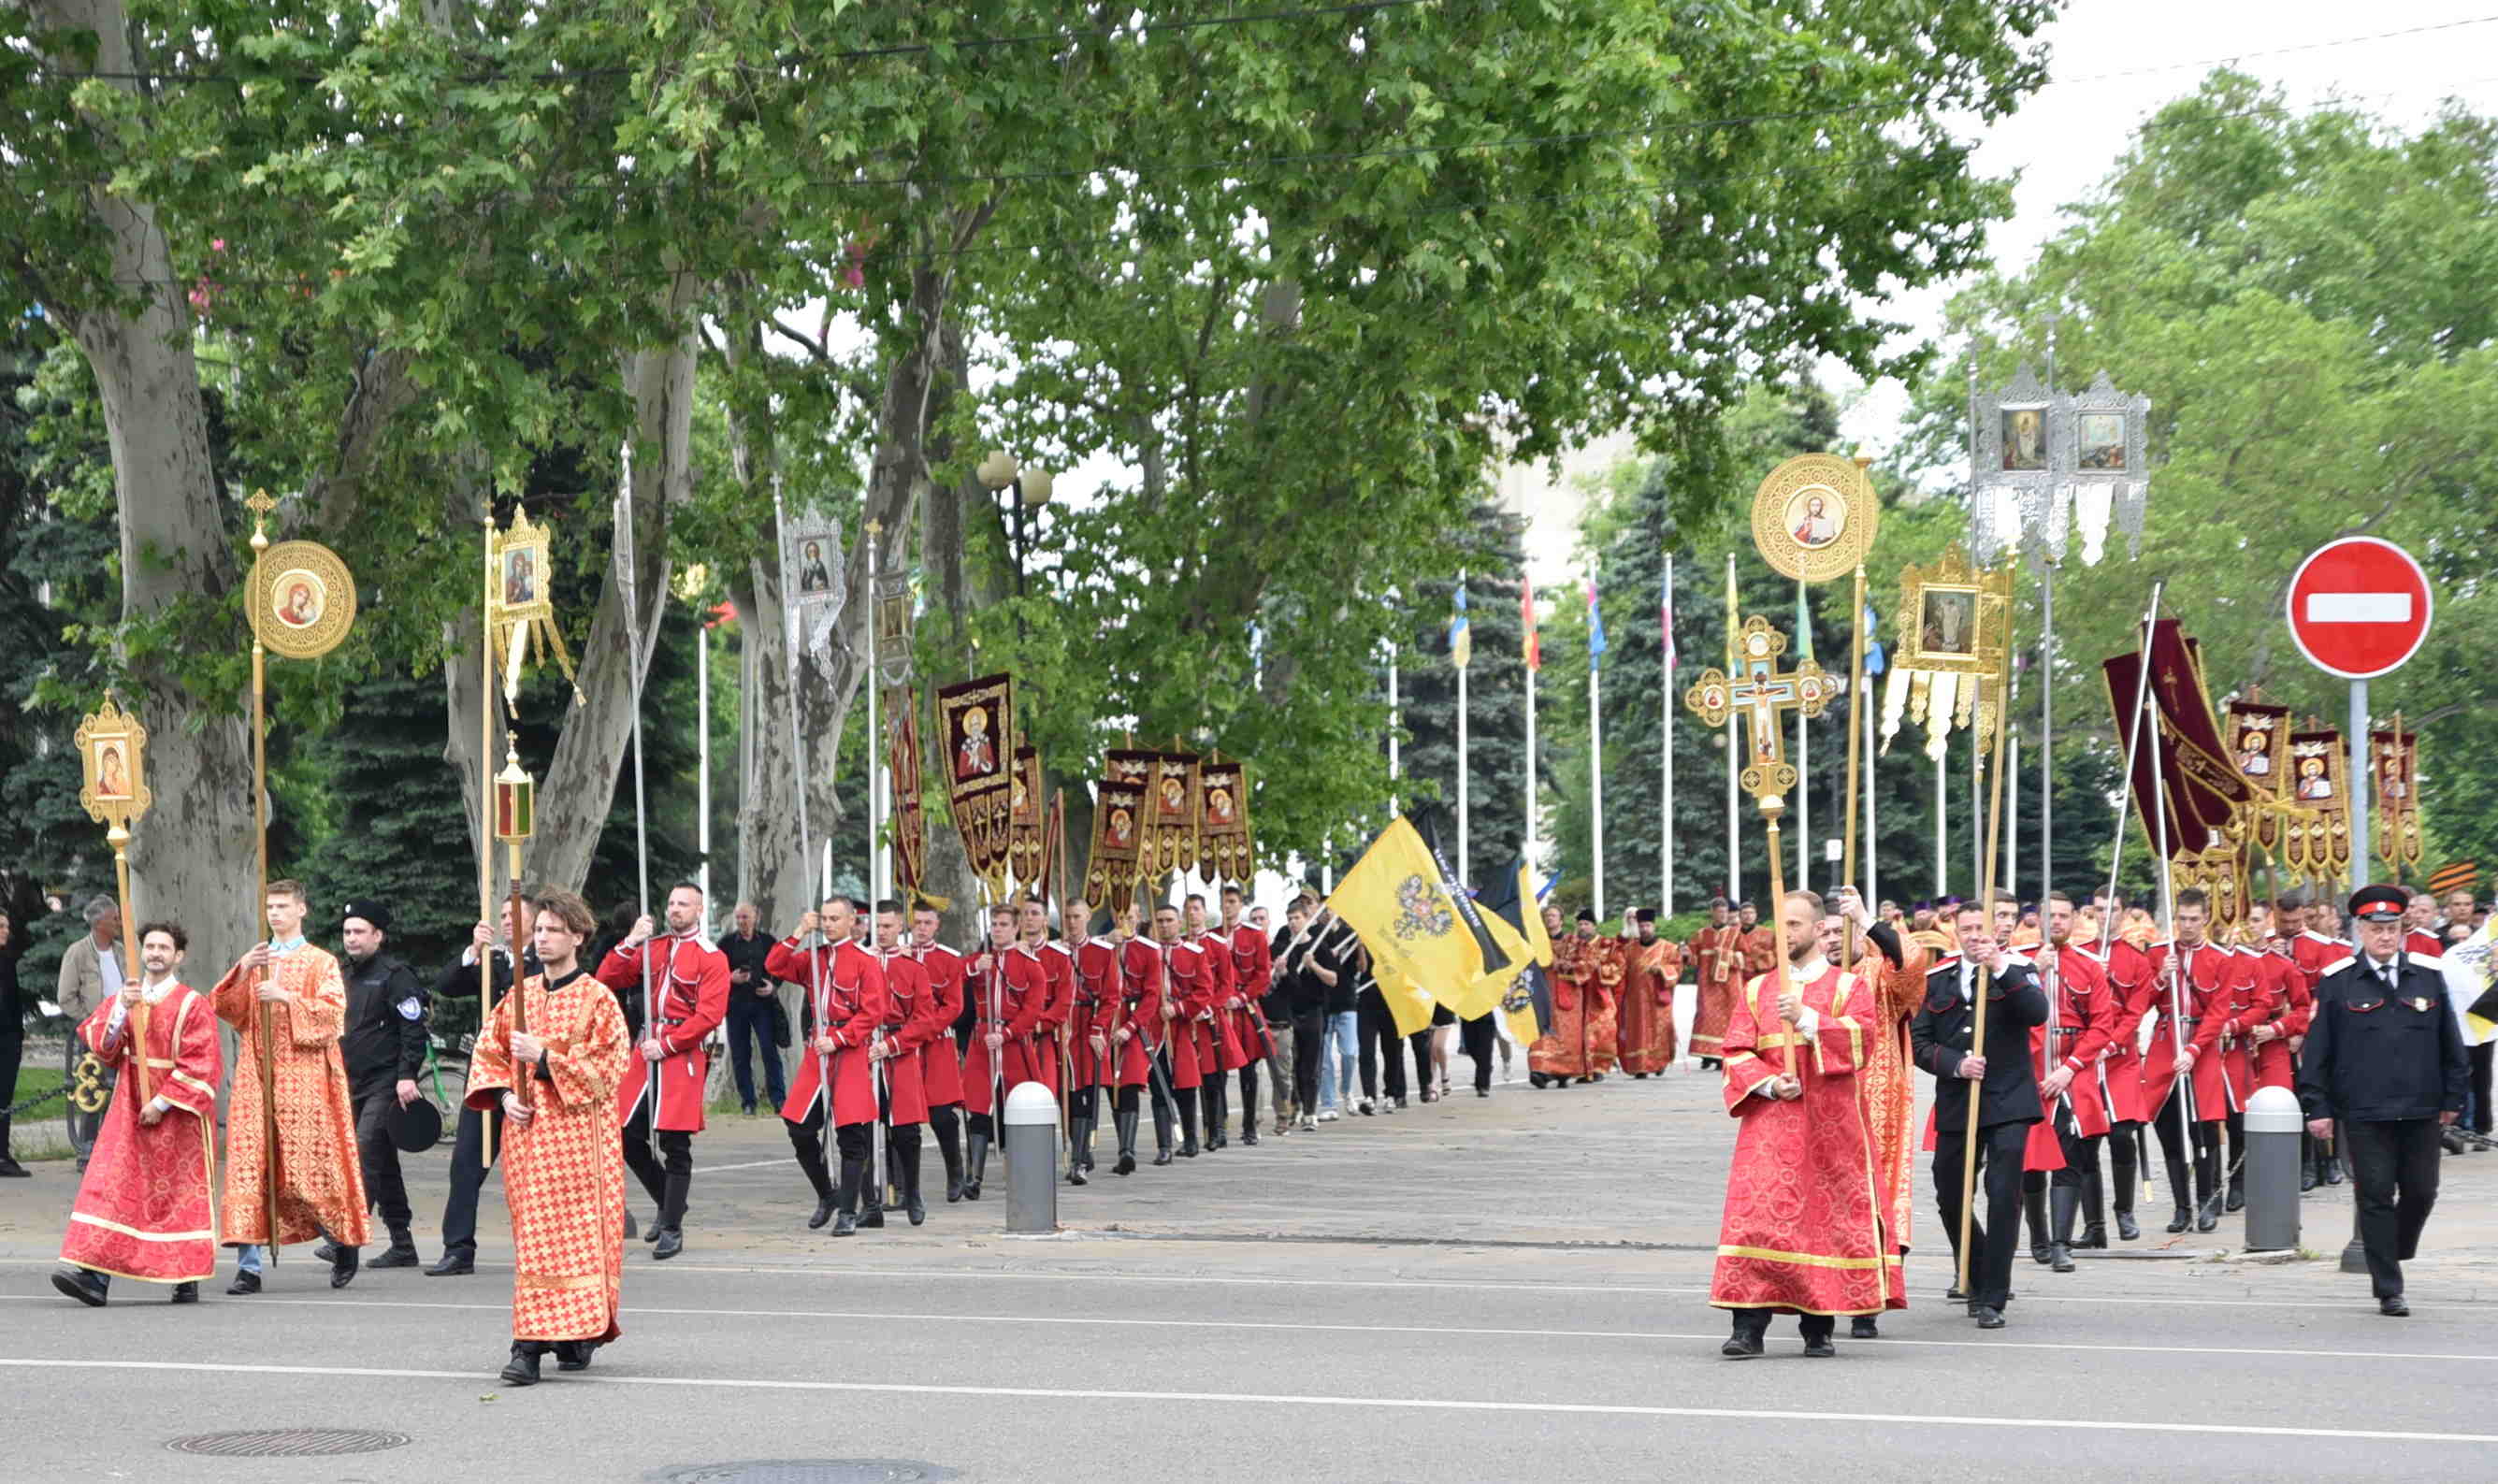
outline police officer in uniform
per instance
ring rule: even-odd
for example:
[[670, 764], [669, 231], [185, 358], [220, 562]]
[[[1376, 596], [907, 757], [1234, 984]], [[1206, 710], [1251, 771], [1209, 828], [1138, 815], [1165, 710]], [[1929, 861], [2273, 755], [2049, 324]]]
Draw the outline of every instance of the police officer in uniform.
[[[2049, 1010], [2034, 966], [1997, 943], [1984, 906], [1973, 902], [1959, 907], [1954, 921], [1961, 952], [1929, 970], [1924, 998], [1910, 1025], [1912, 1058], [1938, 1084], [1934, 1108], [1938, 1134], [1933, 1171], [1940, 1215], [1957, 1256], [1965, 1144], [1971, 1111], [1965, 1082], [1977, 1081], [1977, 1156], [1987, 1197], [1983, 1222], [1973, 1222], [1969, 1312], [1980, 1328], [2002, 1329], [2020, 1221], [2022, 1173], [2029, 1127], [2044, 1116], [2029, 1050], [2031, 1028], [2045, 1023]], [[1972, 1047], [1974, 995], [1988, 996], [1985, 1045]]]
[[342, 910], [346, 1004], [340, 1048], [350, 1086], [365, 1189], [380, 1213], [392, 1238], [388, 1249], [367, 1265], [375, 1268], [415, 1267], [421, 1261], [410, 1232], [412, 1216], [390, 1125], [392, 1112], [421, 1096], [417, 1082], [426, 1055], [426, 994], [410, 967], [383, 948], [392, 918], [387, 905], [368, 899], [349, 902]]
[[2438, 963], [2404, 952], [2404, 891], [2373, 884], [2351, 897], [2360, 952], [2327, 969], [2317, 988], [2311, 1024], [2303, 1045], [2296, 1086], [2312, 1136], [2334, 1138], [2355, 1184], [2360, 1238], [2381, 1314], [2406, 1316], [2400, 1262], [2414, 1256], [2439, 1186], [2442, 1129], [2455, 1122], [2463, 1107], [2469, 1063]]

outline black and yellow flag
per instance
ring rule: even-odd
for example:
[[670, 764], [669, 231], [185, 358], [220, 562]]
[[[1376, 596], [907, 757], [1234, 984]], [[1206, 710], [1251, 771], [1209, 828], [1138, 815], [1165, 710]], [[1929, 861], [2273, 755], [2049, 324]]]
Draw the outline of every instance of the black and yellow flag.
[[1528, 867], [1522, 856], [1515, 862], [1505, 880], [1487, 892], [1483, 904], [1483, 917], [1520, 962], [1516, 972], [1504, 985], [1497, 1003], [1513, 1040], [1529, 1046], [1551, 1027], [1553, 1017], [1551, 987], [1546, 971], [1553, 961], [1553, 947], [1536, 904]]
[[1400, 816], [1379, 835], [1330, 896], [1328, 905], [1358, 933], [1371, 957], [1374, 974], [1403, 1034], [1428, 1025], [1431, 999], [1457, 1007], [1480, 997], [1479, 985], [1489, 977], [1514, 975], [1517, 963], [1411, 819]]

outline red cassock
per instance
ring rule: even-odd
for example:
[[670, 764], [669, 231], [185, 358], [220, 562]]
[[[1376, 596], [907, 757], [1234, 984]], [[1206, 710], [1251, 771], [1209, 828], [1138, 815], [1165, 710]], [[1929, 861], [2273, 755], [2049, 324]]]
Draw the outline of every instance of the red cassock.
[[[1054, 1070], [1039, 1055], [1039, 1031], [1051, 995], [1046, 967], [1031, 946], [1019, 943], [1003, 950], [990, 949], [972, 962], [969, 987], [978, 1018], [962, 1066], [966, 1109], [975, 1114], [992, 1114], [1000, 1069], [1007, 1090], [1026, 1081], [1040, 1081], [1056, 1092]], [[994, 1031], [1005, 1037], [998, 1061], [994, 1065], [984, 1037]]]
[[883, 980], [888, 1008], [879, 1030], [892, 1042], [897, 1053], [879, 1064], [885, 1078], [887, 1121], [894, 1127], [928, 1122], [930, 1104], [923, 1082], [924, 1049], [944, 1034], [951, 1024], [942, 1019], [923, 965], [906, 950], [872, 952]]
[[[2192, 1082], [2196, 1121], [2221, 1121], [2239, 1105], [2243, 1088], [2229, 1088], [2225, 1058], [2220, 1053], [2224, 1029], [2232, 1012], [2240, 968], [2236, 955], [2206, 942], [2181, 957], [2173, 945], [2158, 945], [2151, 997], [2158, 1019], [2143, 1068], [2144, 1106], [2155, 1116], [2163, 1109], [2176, 1078], [2176, 1042], [2180, 1035], [2196, 1051]], [[2187, 983], [2184, 1027], [2173, 1025], [2169, 964], [2183, 959]]]
[[[1878, 1313], [1899, 1287], [1898, 1257], [1884, 1251], [1878, 1229], [1873, 1152], [1857, 1079], [1876, 1013], [1873, 992], [1861, 977], [1826, 965], [1800, 990], [1803, 1003], [1817, 1019], [1809, 1040], [1777, 1019], [1775, 979], [1761, 975], [1746, 982], [1732, 1007], [1724, 1045], [1723, 1098], [1740, 1126], [1729, 1174], [1710, 1303], [1720, 1308], [1760, 1308], [1819, 1314]], [[1799, 1101], [1779, 1101], [1768, 1093], [1772, 1079], [1788, 1071], [1799, 1040], [1810, 1047]]]
[[1196, 943], [1184, 941], [1157, 947], [1163, 961], [1163, 977], [1167, 988], [1165, 999], [1174, 1013], [1161, 1033], [1167, 1037], [1170, 1057], [1171, 1089], [1175, 1092], [1200, 1089], [1208, 1075], [1221, 1075], [1210, 1060], [1201, 1065], [1199, 1026], [1195, 1017], [1205, 995], [1205, 955]]
[[878, 1101], [868, 1050], [879, 1027], [892, 1019], [882, 965], [856, 941], [848, 939], [829, 951], [820, 946], [801, 951], [794, 935], [776, 944], [766, 959], [766, 972], [776, 979], [798, 985], [810, 999], [813, 1026], [838, 1043], [828, 1055], [809, 1044], [780, 1114], [786, 1121], [803, 1124], [821, 1096], [827, 1060], [832, 1081], [832, 1121], [835, 1127], [872, 1122], [877, 1119]]
[[953, 950], [939, 943], [916, 946], [912, 951], [927, 977], [940, 1033], [921, 1050], [921, 1074], [924, 1092], [931, 1109], [959, 1105], [964, 1101], [961, 1054], [951, 1031], [962, 1012], [969, 961]]
[[1231, 1012], [1233, 1032], [1243, 1048], [1246, 1061], [1262, 1060], [1274, 1053], [1270, 1032], [1264, 1016], [1263, 1002], [1271, 990], [1271, 942], [1264, 932], [1244, 922], [1224, 930], [1235, 992], [1244, 1003]]
[[1201, 1073], [1229, 1075], [1253, 1059], [1237, 1033], [1229, 1002], [1238, 992], [1233, 979], [1232, 956], [1221, 935], [1207, 930], [1189, 940], [1201, 953], [1203, 967], [1198, 980], [1199, 996], [1194, 1024]]
[[1732, 1003], [1742, 982], [1740, 930], [1730, 924], [1722, 928], [1703, 928], [1694, 934], [1690, 946], [1699, 991], [1689, 1045], [1695, 1058], [1718, 1058]]
[[[2121, 1015], [2102, 963], [2084, 947], [2069, 943], [2040, 954], [2042, 982], [2048, 993], [2053, 1039], [2049, 1040], [2048, 1026], [2033, 1028], [2033, 1043], [2044, 1056], [2041, 1076], [2061, 1065], [2074, 1074], [2064, 1099], [2069, 1102], [2077, 1131], [2085, 1138], [2106, 1134], [2111, 1126], [2099, 1075], [2102, 1059], [2111, 1049]], [[2041, 1096], [2048, 1121], [2037, 1126], [2053, 1127], [2057, 1106]]]
[[2140, 1030], [2145, 1018], [2152, 1014], [2156, 971], [2152, 950], [2119, 938], [2111, 940], [2105, 962], [2115, 1017], [2108, 1053], [2098, 1071], [2101, 1096], [2112, 1122], [2146, 1122], [2150, 1110], [2144, 1098]]
[[1112, 1085], [1116, 1064], [1110, 1057], [1095, 1055], [1090, 1039], [1098, 1033], [1107, 1041], [1111, 1032], [1120, 1023], [1120, 944], [1106, 936], [1092, 936], [1077, 948], [1074, 958], [1075, 979], [1075, 1004], [1067, 1034], [1073, 1073], [1073, 1088]]
[[1118, 947], [1116, 957], [1120, 1004], [1114, 1011], [1115, 1028], [1125, 1027], [1133, 1034], [1114, 1051], [1118, 1086], [1150, 1086], [1151, 1049], [1163, 1039], [1164, 1029], [1160, 1017], [1165, 992], [1165, 956], [1156, 945], [1140, 937], [1132, 937]]
[[[98, 1132], [88, 1166], [80, 1181], [60, 1253], [63, 1262], [115, 1277], [161, 1282], [196, 1281], [215, 1273], [217, 1245], [211, 1200], [216, 1089], [223, 1075], [217, 1019], [208, 998], [187, 987], [173, 984], [147, 1010], [145, 1045], [141, 1047], [132, 1015], [114, 1025], [119, 996], [106, 997], [75, 1030], [80, 1043], [119, 1075], [110, 1109]], [[138, 1061], [145, 1058], [154, 1096], [171, 1106], [154, 1124], [143, 1124]]]
[[655, 1076], [659, 1092], [656, 1126], [658, 1130], [700, 1132], [704, 1127], [704, 1093], [709, 1070], [704, 1041], [725, 1017], [731, 975], [724, 954], [697, 933], [661, 935], [636, 947], [616, 946], [598, 968], [596, 978], [612, 990], [638, 996], [642, 991], [644, 959], [648, 957], [657, 1026], [644, 1025], [642, 1037], [657, 1036], [664, 1055], [653, 1063], [637, 1048], [618, 1089], [618, 1123], [629, 1124]]
[[2272, 1037], [2253, 1047], [2253, 1080], [2257, 1087], [2294, 1087], [2294, 1058], [2288, 1040], [2304, 1034], [2312, 1009], [2312, 997], [2305, 978], [2288, 953], [2289, 943], [2276, 937], [2255, 958], [2255, 1004], [2247, 1028], [2251, 1034], [2258, 1024], [2271, 1027]]

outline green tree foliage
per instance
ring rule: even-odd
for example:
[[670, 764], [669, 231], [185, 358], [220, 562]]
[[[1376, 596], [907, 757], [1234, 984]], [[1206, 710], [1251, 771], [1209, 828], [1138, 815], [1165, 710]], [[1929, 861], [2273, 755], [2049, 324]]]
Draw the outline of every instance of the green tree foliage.
[[[2130, 646], [2153, 581], [2164, 581], [2167, 609], [2202, 646], [2213, 699], [2258, 684], [2270, 699], [2340, 724], [2345, 686], [2304, 663], [2283, 622], [2288, 581], [2302, 555], [2332, 538], [2361, 531], [2394, 540], [2424, 561], [2437, 590], [2437, 620], [2418, 658], [2370, 686], [2373, 710], [2420, 727], [2432, 854], [2498, 859], [2498, 826], [2469, 803], [2498, 787], [2482, 735], [2495, 695], [2481, 650], [2493, 616], [2490, 552], [2498, 546], [2498, 363], [2488, 296], [2472, 288], [2498, 267], [2498, 123], [2454, 107], [2413, 134], [2348, 108], [2297, 112], [2251, 78], [2224, 71], [2146, 122], [2108, 176], [2031, 266], [1990, 275], [1953, 304], [1954, 328], [1977, 336], [1979, 381], [2000, 384], [2020, 359], [2038, 360], [2048, 313], [2058, 313], [2058, 381], [2076, 386], [2099, 369], [2153, 400], [2151, 505], [2140, 561], [2128, 561], [2122, 537], [2097, 568], [2071, 561], [2057, 575], [2059, 768], [2077, 768], [2076, 747], [2112, 777], [2118, 739], [2098, 665]], [[1955, 365], [1919, 386], [1916, 435], [1898, 455], [1901, 468], [1964, 467], [1964, 371]], [[2037, 636], [2034, 580], [2024, 574], [2024, 641]]]

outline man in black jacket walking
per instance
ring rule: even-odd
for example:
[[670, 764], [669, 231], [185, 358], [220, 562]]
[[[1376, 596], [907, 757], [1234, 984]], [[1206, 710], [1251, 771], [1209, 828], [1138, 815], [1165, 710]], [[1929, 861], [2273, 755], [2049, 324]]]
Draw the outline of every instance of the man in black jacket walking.
[[411, 1212], [390, 1125], [392, 1112], [421, 1096], [416, 1079], [423, 1067], [426, 1050], [426, 995], [410, 967], [383, 950], [392, 916], [386, 906], [368, 899], [348, 903], [342, 910], [342, 937], [347, 956], [342, 967], [347, 998], [340, 1049], [350, 1086], [365, 1189], [379, 1211], [392, 1238], [388, 1249], [368, 1265], [373, 1268], [414, 1267], [420, 1260], [411, 1236]]
[[[1981, 903], [1962, 905], [1955, 923], [1961, 953], [1938, 963], [1927, 975], [1925, 996], [1910, 1025], [1914, 1062], [1938, 1080], [1935, 1104], [1938, 1137], [1933, 1170], [1942, 1222], [1958, 1256], [1963, 1170], [1970, 1115], [1969, 1081], [1979, 1084], [1976, 1114], [1978, 1166], [1986, 1184], [1985, 1221], [1971, 1226], [1972, 1258], [1968, 1298], [1970, 1314], [1982, 1329], [2002, 1329], [2018, 1236], [2021, 1177], [2029, 1125], [2041, 1121], [2042, 1105], [2029, 1053], [2031, 1028], [2044, 1023], [2048, 1008], [2033, 965], [2003, 952]], [[1988, 996], [1985, 1044], [1973, 1048], [1974, 995]]]
[[2357, 1223], [2374, 1292], [2386, 1316], [2408, 1315], [2400, 1261], [2413, 1257], [2439, 1189], [2441, 1130], [2455, 1122], [2463, 1107], [2469, 1062], [2441, 973], [2403, 953], [2405, 894], [2398, 888], [2370, 885], [2354, 894], [2349, 908], [2357, 920], [2358, 954], [2326, 971], [2317, 987], [2311, 1023], [2302, 1046], [2297, 1087], [2309, 1133], [2321, 1140], [2333, 1138], [2339, 1123], [2338, 1151], [2349, 1162], [2356, 1190]]

